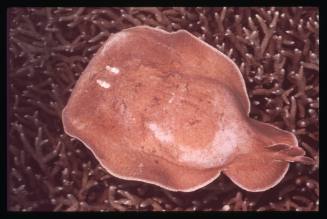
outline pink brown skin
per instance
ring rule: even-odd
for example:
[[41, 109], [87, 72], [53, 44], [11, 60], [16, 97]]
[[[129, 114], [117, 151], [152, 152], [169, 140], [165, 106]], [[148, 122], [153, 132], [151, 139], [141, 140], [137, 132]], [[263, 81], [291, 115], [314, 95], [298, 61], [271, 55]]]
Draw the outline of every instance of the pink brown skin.
[[83, 142], [93, 153], [106, 170], [113, 175], [123, 179], [141, 181], [154, 184], [173, 191], [193, 191], [207, 185], [219, 176], [222, 171], [236, 184], [247, 191], [264, 191], [278, 184], [288, 170], [289, 162], [298, 161], [310, 164], [310, 159], [304, 156], [304, 151], [300, 148], [294, 134], [249, 118], [250, 105], [242, 75], [235, 64], [226, 56], [198, 39], [186, 31], [168, 32], [154, 28], [140, 26], [124, 30], [110, 37], [95, 55], [79, 79], [63, 112], [62, 117], [65, 132]]

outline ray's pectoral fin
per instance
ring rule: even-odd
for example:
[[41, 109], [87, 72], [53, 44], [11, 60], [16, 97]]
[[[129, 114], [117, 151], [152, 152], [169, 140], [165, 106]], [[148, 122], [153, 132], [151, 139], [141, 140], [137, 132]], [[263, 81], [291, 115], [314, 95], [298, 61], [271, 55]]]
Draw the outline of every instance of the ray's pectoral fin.
[[274, 160], [269, 154], [261, 153], [255, 153], [241, 155], [231, 164], [223, 172], [237, 185], [245, 190], [253, 192], [265, 191], [273, 187], [280, 182], [286, 173], [289, 167], [289, 162], [280, 160]]
[[298, 147], [298, 143], [296, 138], [293, 133], [281, 130], [271, 125], [254, 120], [251, 120], [249, 124], [252, 128], [252, 136], [248, 142], [250, 147], [249, 153], [241, 154], [223, 171], [235, 184], [248, 191], [265, 191], [277, 185], [283, 178], [289, 167], [289, 162], [295, 162], [293, 161], [301, 162], [305, 164], [312, 164], [312, 159], [304, 156], [305, 152], [302, 148]]

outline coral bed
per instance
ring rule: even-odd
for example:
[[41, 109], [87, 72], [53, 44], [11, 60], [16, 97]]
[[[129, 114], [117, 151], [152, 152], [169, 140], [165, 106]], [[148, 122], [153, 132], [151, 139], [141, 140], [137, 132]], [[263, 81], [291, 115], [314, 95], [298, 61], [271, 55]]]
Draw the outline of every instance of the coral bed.
[[[12, 8], [8, 10], [8, 87], [9, 101], [8, 158], [7, 183], [8, 211], [122, 211], [135, 210], [164, 211], [195, 210], [250, 211], [290, 210], [295, 211], [317, 211], [319, 207], [319, 70], [319, 13], [317, 8], [300, 7], [284, 8], [198, 8]], [[155, 186], [138, 182], [121, 180], [110, 175], [102, 168], [89, 151], [78, 141], [64, 134], [61, 121], [61, 112], [77, 79], [93, 55], [110, 34], [137, 25], [157, 26], [168, 31], [183, 29], [187, 30], [231, 57], [238, 65], [245, 79], [251, 102], [251, 117], [261, 121], [272, 123], [283, 129], [293, 131], [308, 155], [315, 160], [315, 165], [292, 164], [288, 173], [279, 185], [265, 192], [251, 193], [243, 191], [223, 176], [200, 190], [190, 193], [170, 192]]]

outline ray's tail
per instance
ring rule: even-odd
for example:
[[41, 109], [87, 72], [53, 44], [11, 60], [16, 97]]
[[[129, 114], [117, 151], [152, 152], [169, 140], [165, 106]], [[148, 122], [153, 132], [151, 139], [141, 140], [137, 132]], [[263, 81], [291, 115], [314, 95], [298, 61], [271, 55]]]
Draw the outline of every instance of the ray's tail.
[[299, 162], [310, 165], [314, 163], [312, 159], [305, 156], [305, 151], [298, 146], [298, 142], [294, 134], [290, 132], [282, 130], [269, 124], [250, 119], [249, 122], [250, 130], [247, 144], [251, 149], [248, 153], [240, 154], [235, 161], [228, 166], [223, 172], [236, 184], [245, 190], [255, 192], [264, 191], [273, 187], [281, 181], [287, 172], [289, 167], [289, 162]]
[[276, 145], [268, 146], [267, 149], [273, 152], [274, 159], [279, 160], [284, 160], [290, 162], [299, 162], [306, 165], [314, 165], [314, 161], [312, 158], [305, 156], [305, 152], [302, 148], [298, 147], [291, 147], [290, 145], [278, 144]]

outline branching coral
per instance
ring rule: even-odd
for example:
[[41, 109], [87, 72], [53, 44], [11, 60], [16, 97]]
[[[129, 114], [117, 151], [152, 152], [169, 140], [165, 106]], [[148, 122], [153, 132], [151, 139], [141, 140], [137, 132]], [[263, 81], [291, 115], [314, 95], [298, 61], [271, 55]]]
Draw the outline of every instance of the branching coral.
[[[319, 16], [317, 8], [300, 7], [284, 8], [272, 7], [266, 8], [135, 8], [11, 8], [8, 15], [9, 25], [8, 37], [9, 63], [8, 68], [10, 109], [9, 113], [10, 127], [8, 131], [8, 209], [15, 211], [99, 211], [152, 210], [159, 211], [182, 210], [286, 210], [308, 211], [319, 210], [319, 184], [318, 179], [319, 157]], [[245, 79], [251, 102], [251, 117], [261, 121], [272, 123], [295, 133], [301, 145], [316, 162], [315, 166], [293, 165], [281, 184], [267, 192], [252, 194], [238, 189], [228, 179], [223, 177], [200, 190], [189, 194], [169, 192], [154, 186], [120, 180], [107, 174], [87, 150], [77, 141], [62, 133], [61, 112], [77, 79], [92, 56], [110, 34], [135, 25], [157, 26], [168, 31], [185, 29], [212, 45], [232, 58], [240, 68]]]

